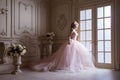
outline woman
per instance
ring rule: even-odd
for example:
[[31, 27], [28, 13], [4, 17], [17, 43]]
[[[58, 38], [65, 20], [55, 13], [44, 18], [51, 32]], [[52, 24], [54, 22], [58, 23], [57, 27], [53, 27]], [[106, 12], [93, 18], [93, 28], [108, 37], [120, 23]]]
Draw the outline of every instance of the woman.
[[94, 65], [92, 60], [92, 56], [88, 51], [81, 43], [77, 41], [77, 37], [78, 35], [77, 31], [76, 31], [79, 25], [77, 22], [78, 21], [74, 21], [71, 25], [71, 29], [70, 33], [69, 40], [60, 47], [53, 55], [46, 59], [46, 61], [44, 60], [39, 63], [35, 64], [37, 65], [32, 66], [32, 70], [33, 69], [37, 71], [54, 71], [58, 70], [69, 71], [75, 71], [73, 72], [79, 71], [85, 69], [95, 68], [94, 67]]

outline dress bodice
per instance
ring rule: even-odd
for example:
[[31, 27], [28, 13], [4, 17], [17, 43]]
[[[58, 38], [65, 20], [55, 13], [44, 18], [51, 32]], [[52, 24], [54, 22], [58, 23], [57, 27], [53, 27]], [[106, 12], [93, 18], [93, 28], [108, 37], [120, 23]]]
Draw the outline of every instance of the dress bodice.
[[74, 30], [73, 31], [71, 35], [71, 39], [76, 40], [77, 40], [78, 33]]

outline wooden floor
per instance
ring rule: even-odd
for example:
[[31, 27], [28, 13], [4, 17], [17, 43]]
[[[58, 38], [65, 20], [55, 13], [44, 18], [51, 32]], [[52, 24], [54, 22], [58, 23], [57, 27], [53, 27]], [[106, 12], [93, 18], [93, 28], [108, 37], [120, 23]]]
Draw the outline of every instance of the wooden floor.
[[28, 69], [22, 69], [23, 72], [16, 75], [12, 75], [11, 72], [13, 70], [1, 71], [0, 74], [0, 80], [120, 80], [120, 71], [116, 71], [112, 70], [103, 69], [91, 70], [93, 71], [89, 70], [82, 70], [82, 71], [77, 73], [69, 72], [61, 72], [63, 71], [59, 72], [38, 72], [32, 71]]

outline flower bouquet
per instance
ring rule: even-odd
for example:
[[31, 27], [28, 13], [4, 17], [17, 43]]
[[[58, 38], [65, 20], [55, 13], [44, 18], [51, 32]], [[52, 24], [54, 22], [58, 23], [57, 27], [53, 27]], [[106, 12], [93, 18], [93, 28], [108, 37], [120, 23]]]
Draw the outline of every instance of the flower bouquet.
[[17, 45], [13, 44], [12, 45], [11, 47], [8, 47], [8, 51], [7, 52], [8, 56], [18, 56], [16, 55], [20, 56], [18, 55], [22, 56], [27, 52], [26, 47], [20, 44], [15, 44]]
[[23, 56], [26, 52], [26, 47], [22, 45], [18, 44], [14, 45], [16, 44], [12, 44], [12, 46], [10, 47], [8, 47], [8, 53], [7, 51], [8, 56], [12, 56], [13, 58], [13, 63], [15, 67], [14, 71], [10, 73], [14, 74], [21, 73], [22, 72], [20, 68], [21, 63], [22, 65], [21, 56]]
[[45, 34], [47, 35], [46, 36], [47, 38], [52, 40], [55, 35], [54, 32], [49, 32]]

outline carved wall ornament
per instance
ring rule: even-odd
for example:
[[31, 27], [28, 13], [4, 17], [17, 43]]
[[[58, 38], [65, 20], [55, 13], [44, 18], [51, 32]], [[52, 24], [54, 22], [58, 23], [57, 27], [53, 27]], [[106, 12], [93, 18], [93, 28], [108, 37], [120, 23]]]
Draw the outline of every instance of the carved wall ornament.
[[57, 20], [57, 25], [60, 30], [63, 31], [67, 24], [67, 20], [65, 15], [63, 14], [62, 13], [59, 17], [58, 22]]
[[35, 36], [34, 38], [33, 35], [32, 35], [28, 32], [26, 31], [22, 34], [21, 35], [17, 43], [25, 44], [30, 47], [36, 45], [37, 44]]
[[19, 5], [22, 5], [20, 4], [24, 5], [24, 6], [25, 12], [29, 6], [30, 6], [32, 5], [27, 3], [21, 2], [19, 2]]
[[6, 34], [3, 30], [0, 34], [0, 35], [5, 36]]
[[14, 21], [15, 25], [14, 34], [16, 36], [22, 35], [20, 34], [26, 31], [25, 30], [30, 33], [34, 35], [35, 35], [35, 17], [36, 19], [35, 15], [36, 17], [35, 10], [35, 6], [36, 8], [34, 1], [35, 0], [20, 0], [18, 1], [16, 0], [14, 5], [16, 6], [15, 11], [16, 12], [15, 17], [15, 23]]
[[8, 10], [4, 8], [1, 8], [0, 10], [0, 14], [5, 14], [6, 15]]
[[32, 5], [21, 1], [20, 0], [19, 5], [22, 4], [26, 7], [30, 6]]
[[25, 35], [21, 36], [18, 42], [18, 43], [23, 44], [25, 45], [27, 49], [27, 53], [30, 53], [25, 56], [35, 56], [40, 54], [38, 52], [37, 54], [38, 48], [38, 42], [32, 37], [30, 36], [32, 35]]

